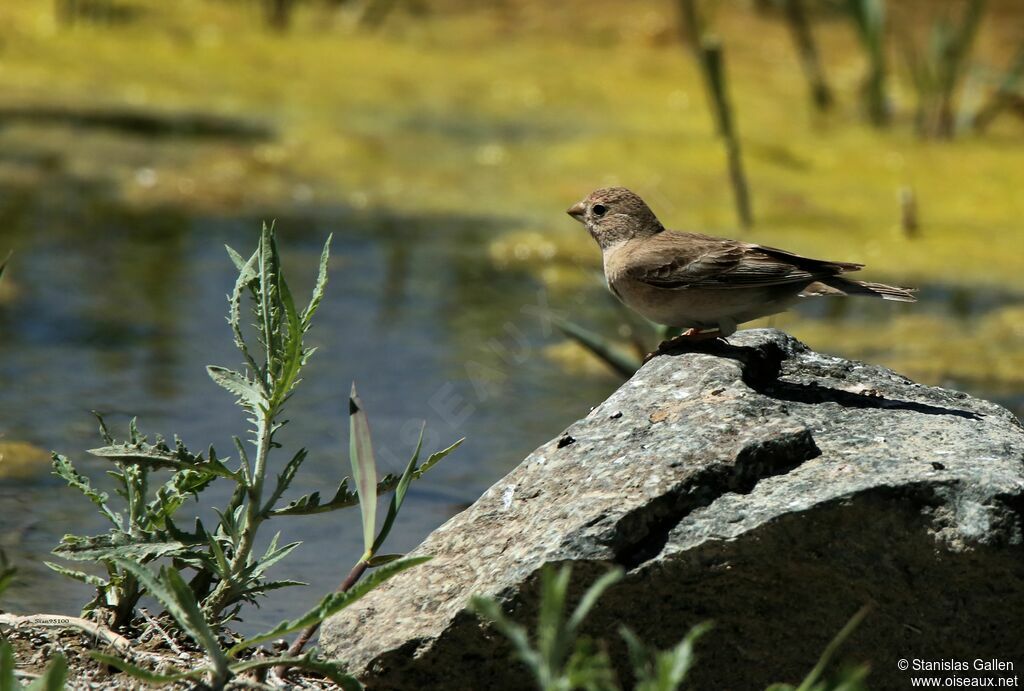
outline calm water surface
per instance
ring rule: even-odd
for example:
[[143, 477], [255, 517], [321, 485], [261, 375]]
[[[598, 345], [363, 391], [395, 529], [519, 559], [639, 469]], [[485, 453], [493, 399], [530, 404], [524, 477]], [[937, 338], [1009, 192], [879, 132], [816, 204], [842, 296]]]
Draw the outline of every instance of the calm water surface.
[[[369, 218], [325, 211], [318, 217], [277, 221], [294, 290], [308, 292], [323, 240], [335, 232], [329, 290], [308, 340], [319, 348], [290, 407], [279, 464], [301, 445], [311, 453], [290, 493], [331, 492], [347, 469], [346, 398], [350, 381], [357, 380], [385, 470], [399, 471], [410, 454], [420, 420], [428, 421], [427, 447], [432, 451], [465, 435], [466, 444], [412, 489], [387, 550], [407, 550], [517, 464], [525, 454], [580, 416], [615, 388], [614, 378], [578, 378], [562, 372], [534, 350], [548, 339], [541, 322], [521, 309], [537, 302], [538, 286], [527, 277], [495, 273], [486, 259], [486, 239], [502, 225], [501, 219], [418, 218]], [[101, 478], [106, 464], [82, 452], [100, 444], [90, 409], [103, 412], [112, 428], [122, 432], [135, 414], [144, 433], [178, 434], [195, 451], [213, 443], [222, 455], [235, 455], [230, 436], [246, 431], [240, 409], [204, 373], [205, 364], [235, 365], [238, 360], [223, 316], [235, 273], [222, 248], [225, 242], [240, 249], [253, 247], [258, 220], [197, 219], [152, 232], [115, 224], [41, 232], [8, 233], [7, 240], [16, 247], [19, 299], [0, 312], [0, 417], [6, 439], [25, 440], [69, 455], [92, 478]], [[3, 604], [13, 611], [76, 612], [90, 591], [50, 572], [41, 562], [65, 531], [89, 534], [107, 528], [89, 503], [42, 468], [34, 478], [0, 483], [0, 543], [22, 574]], [[283, 539], [305, 543], [274, 575], [302, 580], [312, 585], [282, 592], [250, 617], [250, 623], [276, 623], [337, 584], [361, 550], [358, 512], [347, 511], [304, 518], [278, 519]], [[210, 507], [227, 501], [223, 488], [182, 509], [208, 515]], [[487, 372], [487, 385], [470, 378], [470, 372]]]

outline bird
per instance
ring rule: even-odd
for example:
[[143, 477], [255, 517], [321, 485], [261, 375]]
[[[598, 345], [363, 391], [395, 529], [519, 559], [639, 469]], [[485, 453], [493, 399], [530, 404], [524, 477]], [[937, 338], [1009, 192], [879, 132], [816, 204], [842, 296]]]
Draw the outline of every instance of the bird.
[[609, 187], [596, 190], [566, 211], [584, 226], [602, 250], [604, 272], [610, 291], [624, 304], [656, 324], [685, 329], [678, 337], [659, 346], [659, 352], [668, 344], [727, 337], [734, 334], [739, 324], [784, 311], [799, 299], [822, 296], [865, 296], [900, 302], [916, 302], [912, 289], [849, 279], [841, 274], [862, 269], [863, 264], [814, 259], [776, 248], [697, 233], [666, 229], [642, 198], [625, 187]]

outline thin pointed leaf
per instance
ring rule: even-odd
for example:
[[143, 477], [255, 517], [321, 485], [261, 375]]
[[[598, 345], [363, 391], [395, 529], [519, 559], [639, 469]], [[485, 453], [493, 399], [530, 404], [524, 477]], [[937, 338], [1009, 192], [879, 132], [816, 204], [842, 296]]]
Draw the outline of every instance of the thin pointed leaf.
[[489, 622], [512, 643], [517, 656], [525, 663], [539, 682], [544, 683], [541, 669], [543, 664], [538, 652], [531, 647], [528, 632], [524, 627], [505, 616], [497, 602], [492, 599], [479, 596], [473, 596], [470, 601], [470, 608], [480, 617]]
[[371, 553], [375, 553], [381, 548], [389, 533], [400, 509], [409, 485], [416, 469], [422, 444], [425, 427], [425, 421], [421, 427], [416, 447], [413, 454], [404, 471], [392, 496], [387, 513], [381, 528], [371, 548]]
[[381, 555], [376, 555], [366, 562], [369, 568], [376, 568], [400, 559], [406, 555], [403, 554], [385, 554]]
[[799, 686], [797, 691], [811, 691], [819, 678], [823, 675], [828, 664], [839, 648], [845, 641], [859, 626], [871, 609], [871, 605], [865, 605], [855, 613], [828, 645], [812, 670]]
[[15, 673], [16, 666], [14, 655], [13, 648], [9, 642], [5, 640], [0, 640], [0, 691], [20, 691], [20, 685], [17, 680]]
[[317, 606], [307, 612], [297, 619], [290, 621], [283, 621], [271, 630], [238, 643], [228, 651], [228, 655], [232, 656], [245, 649], [266, 641], [304, 629], [311, 625], [317, 624], [360, 599], [382, 583], [401, 572], [431, 560], [430, 556], [420, 556], [393, 562], [375, 570], [346, 592], [334, 592], [324, 597]]
[[375, 538], [375, 524], [377, 497], [377, 486], [376, 467], [367, 417], [353, 382], [349, 402], [350, 424], [350, 448], [349, 453], [351, 466], [360, 506], [363, 530], [365, 557], [372, 555]]
[[587, 590], [572, 614], [568, 622], [568, 627], [571, 634], [575, 633], [598, 600], [607, 589], [623, 578], [623, 571], [617, 568], [609, 571], [597, 579]]
[[114, 443], [114, 439], [112, 435], [109, 431], [103, 418], [97, 411], [93, 410], [92, 413], [97, 419], [99, 426], [100, 435], [104, 442], [109, 445]]
[[5, 270], [11, 256], [10, 251], [7, 256], [0, 262], [0, 280], [2, 280]]
[[57, 654], [46, 668], [41, 676], [26, 687], [25, 691], [64, 691], [67, 677], [68, 668], [66, 658], [61, 654]]
[[337, 684], [344, 691], [360, 691], [364, 688], [358, 680], [345, 672], [342, 664], [328, 661], [315, 659], [312, 651], [306, 655], [299, 657], [291, 657], [285, 656], [262, 659], [256, 659], [238, 663], [232, 666], [232, 671], [237, 674], [259, 669], [282, 666], [312, 671], [322, 675]]
[[278, 475], [274, 491], [268, 499], [264, 506], [262, 513], [266, 518], [273, 510], [275, 505], [290, 485], [296, 474], [299, 468], [304, 461], [308, 453], [305, 448], [300, 448], [289, 461]]
[[565, 335], [604, 362], [617, 373], [626, 378], [632, 377], [642, 364], [640, 360], [622, 352], [601, 335], [570, 322], [551, 315], [552, 323]]
[[229, 245], [225, 245], [225, 249], [236, 269], [241, 273], [247, 265], [252, 259], [247, 260]]
[[537, 645], [538, 651], [552, 669], [560, 668], [571, 643], [563, 618], [569, 583], [571, 576], [571, 567], [567, 564], [555, 572], [552, 566], [544, 568], [541, 574], [541, 596], [538, 617], [538, 628]]
[[276, 548], [276, 541], [280, 533], [278, 533], [274, 539], [273, 549], [269, 547], [264, 555], [259, 561], [256, 567], [253, 571], [253, 576], [260, 576], [273, 565], [284, 558], [302, 543], [298, 541], [290, 543], [280, 548]]
[[96, 651], [89, 651], [89, 656], [101, 663], [118, 669], [134, 678], [144, 681], [150, 684], [161, 685], [168, 684], [191, 678], [196, 678], [204, 675], [213, 670], [204, 667], [168, 675], [159, 674], [133, 664], [121, 658]]

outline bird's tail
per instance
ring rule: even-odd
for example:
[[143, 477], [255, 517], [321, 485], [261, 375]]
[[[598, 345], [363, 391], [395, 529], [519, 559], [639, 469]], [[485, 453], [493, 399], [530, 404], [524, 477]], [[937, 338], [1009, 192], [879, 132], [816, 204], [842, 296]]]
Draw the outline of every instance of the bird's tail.
[[821, 296], [867, 296], [902, 302], [917, 302], [913, 294], [914, 289], [896, 287], [884, 284], [851, 280], [837, 276], [833, 276], [810, 284], [800, 293], [800, 297]]

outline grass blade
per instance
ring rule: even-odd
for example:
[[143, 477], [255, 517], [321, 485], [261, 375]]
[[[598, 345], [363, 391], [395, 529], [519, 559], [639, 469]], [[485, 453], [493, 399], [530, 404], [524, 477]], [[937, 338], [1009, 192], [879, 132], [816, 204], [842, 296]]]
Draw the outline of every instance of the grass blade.
[[425, 426], [425, 421], [421, 427], [415, 450], [400, 479], [392, 496], [389, 507], [380, 531], [377, 535], [370, 552], [376, 553], [384, 543], [390, 531], [402, 504], [409, 485], [413, 479], [421, 450]]
[[128, 662], [118, 657], [90, 650], [89, 656], [101, 663], [118, 669], [135, 678], [154, 685], [165, 685], [186, 679], [199, 677], [211, 671], [205, 667], [167, 675], [156, 673]]
[[550, 315], [550, 318], [556, 327], [565, 335], [604, 362], [616, 372], [626, 379], [632, 377], [642, 364], [639, 359], [635, 359], [623, 353], [602, 336], [571, 322]]
[[598, 600], [607, 589], [623, 578], [624, 572], [617, 568], [609, 571], [597, 579], [586, 592], [570, 617], [568, 627], [571, 634], [575, 633]]

